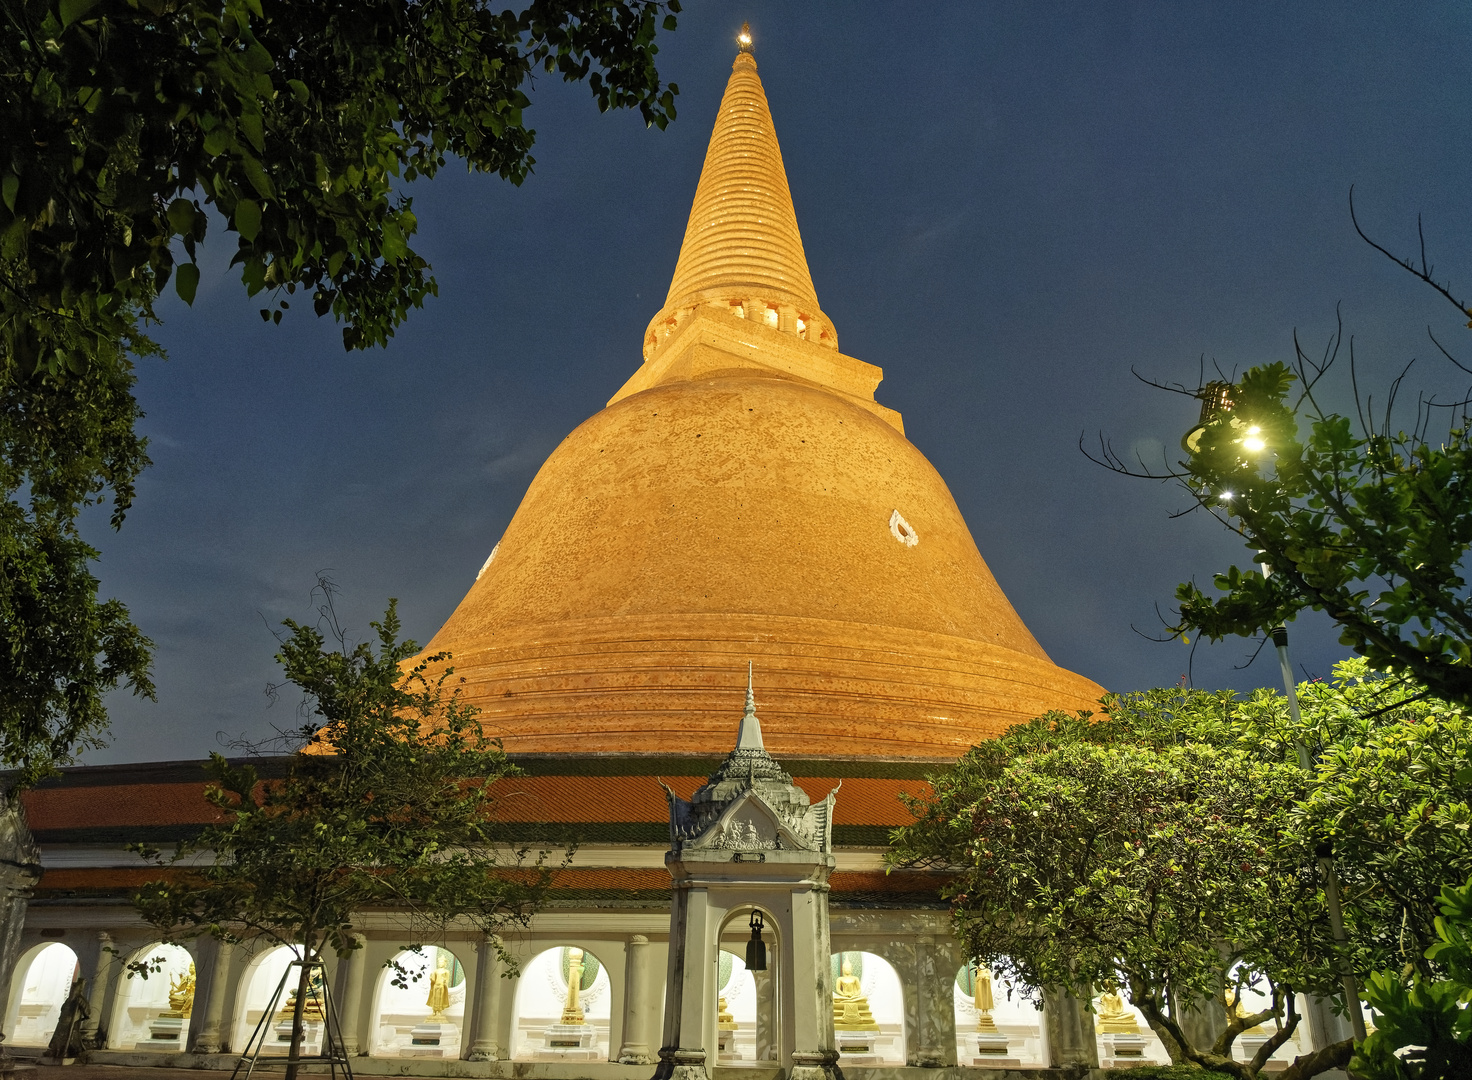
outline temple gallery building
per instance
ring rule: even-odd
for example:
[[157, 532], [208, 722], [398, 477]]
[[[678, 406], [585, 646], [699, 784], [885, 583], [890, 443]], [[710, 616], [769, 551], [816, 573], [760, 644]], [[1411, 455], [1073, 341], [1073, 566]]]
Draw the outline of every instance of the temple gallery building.
[[[1051, 996], [1041, 1012], [964, 962], [932, 875], [882, 872], [887, 830], [908, 820], [899, 796], [924, 791], [924, 775], [1011, 724], [1053, 709], [1091, 708], [1102, 688], [1050, 661], [994, 581], [943, 479], [906, 437], [900, 415], [875, 400], [881, 369], [843, 353], [809, 274], [774, 126], [748, 39], [742, 42], [721, 104], [667, 298], [642, 339], [642, 362], [603, 409], [572, 432], [545, 462], [468, 593], [428, 647], [452, 652], [469, 697], [525, 774], [502, 784], [507, 825], [528, 842], [577, 836], [581, 847], [528, 930], [506, 940], [520, 971], [503, 979], [492, 948], [467, 931], [410, 954], [391, 914], [364, 917], [364, 945], [328, 972], [358, 1071], [501, 1076], [528, 1062], [544, 1077], [705, 1077], [714, 1066], [778, 1067], [795, 1077], [882, 1067], [1013, 1067], [1167, 1059], [1128, 1001], [1106, 996], [1092, 1015], [1075, 1000]], [[153, 874], [124, 845], [173, 841], [211, 819], [199, 761], [76, 768], [24, 798], [45, 873], [29, 906], [3, 1016], [6, 1045], [17, 1054], [46, 1046], [74, 977], [82, 977], [90, 1012], [82, 1028], [99, 1061], [188, 1064], [243, 1048], [291, 959], [286, 950], [198, 941], [165, 947], [132, 913], [127, 894]], [[164, 978], [127, 978], [127, 960], [162, 957]], [[425, 977], [396, 987], [386, 965], [395, 956]]]

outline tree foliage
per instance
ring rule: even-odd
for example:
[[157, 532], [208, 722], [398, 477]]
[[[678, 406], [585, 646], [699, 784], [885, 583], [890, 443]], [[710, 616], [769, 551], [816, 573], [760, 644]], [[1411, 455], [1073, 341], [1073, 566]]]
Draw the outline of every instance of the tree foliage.
[[[1245, 539], [1272, 573], [1233, 567], [1213, 579], [1222, 596], [1209, 596], [1192, 582], [1179, 586], [1179, 631], [1196, 631], [1216, 640], [1232, 634], [1252, 635], [1290, 619], [1306, 608], [1325, 611], [1340, 625], [1340, 640], [1381, 669], [1409, 673], [1440, 697], [1472, 703], [1472, 604], [1465, 575], [1472, 539], [1472, 447], [1467, 416], [1460, 414], [1442, 438], [1380, 428], [1357, 429], [1350, 419], [1321, 407], [1314, 392], [1324, 370], [1273, 363], [1248, 370], [1231, 389], [1232, 407], [1206, 425], [1197, 450], [1183, 463], [1190, 491]], [[1257, 454], [1245, 447], [1253, 427], [1266, 448]], [[1300, 439], [1300, 421], [1309, 429]]]
[[662, 84], [655, 65], [657, 31], [674, 29], [678, 0], [531, 0], [520, 12], [473, 0], [0, 0], [0, 527], [0, 761], [42, 773], [97, 737], [106, 725], [100, 696], [120, 683], [147, 695], [150, 645], [117, 601], [99, 602], [89, 565], [97, 552], [80, 539], [76, 517], [89, 503], [111, 500], [113, 528], [120, 526], [147, 458], [133, 389], [135, 358], [159, 352], [144, 332], [168, 281], [190, 303], [199, 284], [196, 250], [211, 228], [231, 233], [244, 290], [268, 298], [261, 316], [278, 323], [296, 298], [341, 322], [347, 349], [380, 345], [437, 288], [426, 260], [411, 247], [417, 224], [405, 185], [436, 174], [452, 157], [520, 184], [534, 166], [526, 89], [538, 70], [587, 83], [600, 109], [637, 108], [648, 123], [663, 127], [674, 117], [676, 86]]
[[[1472, 399], [1439, 403], [1421, 394], [1409, 432], [1399, 427], [1393, 409], [1408, 368], [1392, 383], [1379, 416], [1359, 393], [1353, 341], [1347, 346], [1357, 417], [1344, 416], [1325, 405], [1325, 378], [1339, 358], [1343, 342], [1342, 326], [1318, 360], [1306, 353], [1295, 335], [1293, 360], [1256, 366], [1234, 381], [1210, 383], [1193, 393], [1203, 400], [1202, 425], [1191, 433], [1186, 458], [1160, 472], [1122, 460], [1106, 444], [1096, 461], [1124, 474], [1180, 481], [1196, 508], [1209, 512], [1243, 538], [1254, 559], [1247, 570], [1234, 565], [1214, 576], [1215, 595], [1190, 582], [1178, 586], [1179, 619], [1169, 628], [1172, 634], [1200, 633], [1211, 639], [1262, 634], [1308, 609], [1326, 612], [1340, 627], [1340, 640], [1382, 670], [1409, 674], [1440, 698], [1472, 704], [1472, 597], [1467, 578], [1472, 526]], [[1395, 256], [1360, 231], [1360, 236], [1450, 302], [1464, 319], [1472, 319], [1472, 308], [1433, 278], [1423, 242], [1420, 266]], [[1432, 342], [1457, 368], [1472, 375], [1432, 333]]]
[[[1176, 1062], [1251, 1077], [1300, 1024], [1294, 993], [1340, 997], [1339, 963], [1360, 975], [1385, 966], [1433, 975], [1440, 969], [1422, 953], [1434, 941], [1440, 881], [1472, 872], [1468, 801], [1472, 791], [1472, 727], [1461, 707], [1428, 697], [1406, 679], [1375, 673], [1359, 658], [1339, 665], [1333, 682], [1301, 685], [1302, 720], [1294, 726], [1284, 696], [1262, 689], [1248, 697], [1175, 689], [1107, 697], [1102, 720], [1050, 714], [971, 750], [951, 772], [933, 778], [934, 795], [913, 805], [918, 822], [896, 833], [893, 861], [947, 867], [957, 875], [948, 892], [958, 933], [974, 956], [1022, 988], [1122, 985]], [[1204, 996], [1241, 1002], [1249, 986], [1269, 999], [1268, 1009], [1231, 1020], [1207, 1046], [1191, 1013]], [[1329, 932], [1315, 859], [1327, 849], [1336, 855], [1351, 943], [1341, 956]], [[1251, 1063], [1231, 1061], [1231, 1046], [1242, 1030], [1267, 1021], [1274, 1034]], [[1291, 1075], [1304, 1077], [1347, 1062], [1352, 1045], [1347, 1041], [1300, 1058]], [[1317, 763], [1311, 774], [1296, 764], [1298, 743], [1309, 745]]]
[[[971, 954], [1009, 982], [1025, 987], [1123, 986], [1175, 1061], [1250, 1077], [1298, 1026], [1294, 993], [1334, 991], [1331, 949], [1313, 873], [1312, 850], [1288, 835], [1289, 816], [1303, 794], [1306, 774], [1286, 761], [1265, 760], [1221, 738], [1221, 717], [1231, 697], [1195, 691], [1157, 691], [1110, 700], [1102, 721], [1053, 713], [1011, 730], [1000, 740], [973, 748], [949, 774], [934, 778], [934, 797], [914, 805], [919, 822], [896, 833], [892, 860], [951, 865], [959, 874], [948, 890], [956, 929]], [[1212, 1046], [1195, 1045], [1184, 1009], [1194, 1002], [1265, 984], [1272, 1009], [1235, 1017]], [[1231, 1046], [1240, 1031], [1276, 1017], [1280, 1028], [1247, 1066], [1232, 1060]]]
[[[378, 643], [329, 648], [321, 630], [289, 621], [278, 659], [288, 680], [301, 688], [311, 715], [303, 725], [285, 734], [296, 748], [267, 779], [253, 766], [212, 755], [206, 796], [223, 818], [166, 856], [141, 847], [137, 849], [171, 873], [143, 887], [133, 898], [140, 915], [172, 939], [206, 933], [227, 941], [260, 938], [293, 947], [303, 960], [317, 960], [330, 948], [342, 956], [358, 946], [351, 931], [368, 909], [388, 909], [419, 941], [442, 935], [452, 920], [493, 934], [528, 920], [549, 880], [543, 857], [503, 844], [494, 820], [494, 782], [515, 772], [497, 742], [484, 735], [473, 708], [460, 701], [445, 654], [415, 659], [417, 644], [398, 640], [399, 621], [392, 601], [382, 621], [374, 624]], [[307, 968], [303, 966], [297, 1001], [306, 1001]], [[301, 1046], [300, 1014], [292, 1047]]]
[[1350, 1066], [1352, 1073], [1367, 1080], [1464, 1080], [1472, 1076], [1472, 881], [1461, 887], [1446, 886], [1441, 893], [1441, 913], [1435, 925], [1437, 940], [1426, 953], [1447, 975], [1441, 979], [1416, 973], [1409, 978], [1398, 972], [1376, 972], [1368, 981], [1367, 998], [1378, 1014], [1378, 1028], [1358, 1047]]

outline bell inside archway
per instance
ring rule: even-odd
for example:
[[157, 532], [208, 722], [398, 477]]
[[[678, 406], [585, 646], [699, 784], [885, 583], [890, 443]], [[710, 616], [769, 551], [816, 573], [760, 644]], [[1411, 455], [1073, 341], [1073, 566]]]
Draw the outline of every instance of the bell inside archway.
[[766, 945], [762, 937], [762, 932], [764, 925], [760, 911], [753, 911], [749, 924], [753, 935], [746, 947], [745, 966], [748, 971], [765, 971], [767, 967]]

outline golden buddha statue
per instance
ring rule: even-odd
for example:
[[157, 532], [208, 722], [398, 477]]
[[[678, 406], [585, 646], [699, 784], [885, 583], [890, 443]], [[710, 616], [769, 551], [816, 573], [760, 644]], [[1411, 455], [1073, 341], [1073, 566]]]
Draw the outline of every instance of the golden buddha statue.
[[440, 953], [436, 967], [430, 978], [429, 990], [426, 1003], [431, 1010], [430, 1021], [440, 1021], [445, 1019], [444, 1013], [450, 1004], [449, 984], [450, 976], [448, 961], [444, 953]]
[[583, 950], [576, 948], [568, 948], [568, 988], [560, 1023], [564, 1025], [585, 1025], [585, 1017], [580, 1005], [580, 994], [583, 965]]
[[979, 966], [975, 968], [973, 1001], [978, 1014], [977, 1031], [993, 1033], [998, 1031], [990, 1012], [996, 1007], [992, 987], [992, 977], [989, 969]]
[[192, 1011], [196, 985], [196, 970], [192, 960], [187, 971], [172, 979], [168, 996], [169, 1010], [160, 1015], [172, 1018], [190, 1018]]
[[[325, 1018], [321, 969], [315, 969], [309, 981], [307, 999], [303, 1006], [302, 1015], [304, 1024], [322, 1023]], [[286, 1002], [277, 1014], [277, 1019], [289, 1021], [293, 1018], [297, 999], [297, 990], [294, 986], [289, 993]]]
[[866, 998], [862, 993], [860, 981], [853, 973], [851, 962], [845, 958], [842, 963], [841, 974], [835, 985], [833, 994], [834, 1024], [836, 1031], [876, 1031], [880, 1028], [873, 1018]]
[[1108, 987], [1100, 995], [1095, 1025], [1097, 1033], [1106, 1034], [1140, 1034], [1134, 1010], [1126, 1006], [1117, 988]]
[[718, 997], [718, 1030], [727, 1031], [737, 1031], [738, 1025], [729, 1009], [726, 997], [723, 995]]

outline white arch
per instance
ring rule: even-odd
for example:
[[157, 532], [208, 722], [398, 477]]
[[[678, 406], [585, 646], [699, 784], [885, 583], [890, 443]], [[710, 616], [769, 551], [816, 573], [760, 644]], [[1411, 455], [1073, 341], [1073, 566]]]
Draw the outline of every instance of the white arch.
[[[841, 1057], [840, 1066], [845, 1058], [865, 1067], [904, 1065], [906, 1061], [905, 1016], [905, 991], [903, 982], [895, 968], [884, 957], [871, 952], [856, 950], [833, 953], [836, 964], [841, 965], [841, 957], [847, 952], [856, 952], [861, 962], [860, 991], [867, 1000], [871, 1014], [881, 1030], [873, 1038], [871, 1053]], [[842, 1033], [836, 1033], [841, 1049]]]
[[[289, 965], [298, 955], [298, 950], [289, 946], [278, 946], [265, 949], [253, 956], [239, 978], [229, 1045], [243, 1053]], [[269, 1055], [288, 1052], [289, 1045], [280, 1042], [272, 1020], [267, 1023], [272, 1029], [265, 1033], [262, 1053]], [[295, 988], [293, 984], [287, 986], [276, 1002], [275, 1011], [279, 1012]], [[308, 1052], [316, 1046], [309, 1041]]]
[[[1133, 1016], [1139, 1037], [1144, 1038], [1143, 1061], [1158, 1065], [1169, 1065], [1171, 1060], [1163, 1045], [1143, 1017], [1131, 1002], [1126, 988], [1121, 987], [1118, 991], [1127, 1016]], [[1101, 1066], [1106, 1067], [1103, 1062], [1116, 1060], [1118, 1044], [1115, 1034], [1098, 1031], [1099, 1024], [1098, 1013], [1101, 1007], [1100, 998], [1101, 992], [1097, 986], [1093, 1003], [1096, 1011], [1096, 1040]], [[1126, 1067], [1137, 1063], [1141, 1059], [1126, 1059]]]
[[[511, 1056], [513, 1060], [608, 1060], [611, 1019], [611, 986], [606, 965], [596, 951], [575, 941], [543, 950], [522, 966], [521, 976], [517, 983], [513, 1007], [511, 1038]], [[559, 1023], [567, 992], [567, 983], [563, 975], [563, 955], [566, 948], [577, 948], [598, 961], [598, 969], [593, 979], [579, 994], [586, 1024], [593, 1030], [592, 1045], [586, 1050], [579, 1048], [553, 1049], [547, 1045], [546, 1033], [551, 1026]]]
[[[1049, 1059], [1046, 1038], [1046, 1029], [1041, 1011], [1027, 999], [1031, 991], [1018, 987], [1010, 987], [999, 981], [994, 981], [992, 989], [995, 1005], [990, 1014], [998, 1034], [1006, 1035], [1008, 1040], [1006, 1058], [1020, 1061], [1022, 1067], [1046, 1067]], [[969, 987], [969, 968], [963, 965], [957, 972], [953, 986], [958, 1063], [963, 1066], [972, 1066], [980, 1058], [976, 1041], [979, 1014]]]
[[[108, 1049], [153, 1049], [165, 1052], [182, 1050], [187, 1047], [191, 1019], [186, 1017], [177, 1026], [178, 1038], [155, 1038], [155, 1024], [170, 1007], [169, 995], [173, 987], [186, 977], [192, 977], [194, 962], [192, 954], [183, 946], [155, 942], [134, 952], [127, 960], [128, 965], [148, 962], [151, 969], [145, 976], [125, 967], [120, 979], [108, 1029]], [[158, 1033], [171, 1035], [175, 1025], [160, 1029]]]
[[10, 1004], [4, 1028], [8, 1044], [20, 1046], [45, 1046], [49, 1044], [63, 1005], [70, 992], [72, 982], [78, 970], [78, 958], [73, 950], [61, 942], [45, 942], [35, 946], [22, 955], [16, 963], [11, 982]]
[[[464, 1043], [467, 984], [462, 963], [453, 951], [437, 946], [423, 946], [418, 953], [408, 950], [398, 952], [379, 974], [375, 988], [368, 1043], [370, 1055], [380, 1057], [426, 1057], [459, 1058]], [[429, 1000], [432, 978], [442, 958], [445, 962], [449, 984], [449, 1005], [442, 1011], [442, 1020], [432, 1021]], [[390, 965], [397, 963], [405, 975]], [[396, 979], [407, 985], [394, 986]]]

